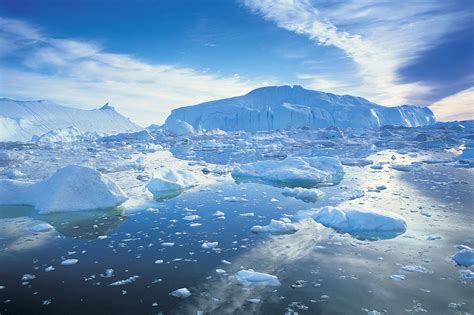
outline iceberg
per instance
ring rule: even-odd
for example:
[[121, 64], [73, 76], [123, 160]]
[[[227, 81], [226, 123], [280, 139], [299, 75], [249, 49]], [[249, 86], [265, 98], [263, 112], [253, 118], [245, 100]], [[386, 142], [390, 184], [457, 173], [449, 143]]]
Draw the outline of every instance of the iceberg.
[[320, 186], [337, 185], [342, 180], [344, 173], [343, 168], [340, 162], [337, 158], [329, 157], [290, 157], [283, 160], [276, 160], [260, 161], [236, 166], [231, 173], [234, 179], [240, 180], [259, 181], [289, 187], [296, 187], [311, 188]]
[[186, 288], [182, 288], [175, 290], [169, 293], [169, 295], [180, 298], [186, 298], [190, 296], [191, 296], [191, 292]]
[[[44, 135], [42, 141], [51, 141], [69, 139], [73, 139], [78, 135], [77, 130], [81, 133], [93, 132], [107, 134], [113, 134], [123, 132], [138, 131], [142, 129], [127, 118], [118, 113], [113, 107], [107, 104], [98, 109], [86, 110], [68, 107], [60, 105], [47, 101], [17, 101], [5, 98], [0, 98], [0, 105], [0, 141], [18, 141], [25, 142], [29, 141], [36, 136]], [[54, 130], [55, 132], [49, 133]]]
[[375, 238], [385, 237], [389, 238], [405, 232], [407, 224], [404, 218], [394, 213], [368, 211], [356, 209], [341, 209], [329, 206], [322, 208], [313, 215], [313, 219], [324, 226], [332, 228], [339, 232], [346, 233], [357, 236]]
[[466, 246], [467, 247], [460, 250], [460, 251], [455, 254], [452, 258], [456, 263], [457, 264], [461, 266], [469, 267], [474, 265], [474, 249], [470, 248]]
[[276, 220], [272, 219], [269, 225], [264, 226], [256, 225], [251, 228], [251, 232], [256, 233], [262, 233], [281, 234], [290, 234], [295, 233], [298, 229], [294, 224], [278, 220]]
[[407, 105], [392, 107], [387, 107], [376, 104], [363, 98], [346, 95], [338, 95], [311, 90], [296, 85], [294, 86], [275, 86], [258, 88], [245, 95], [178, 108], [173, 110], [163, 126], [172, 129], [180, 121], [185, 122], [194, 128], [207, 130], [218, 129], [226, 131], [251, 131], [284, 129], [296, 127], [323, 128], [334, 126], [341, 128], [374, 128], [389, 125], [412, 127], [431, 125], [435, 123], [434, 115], [429, 108]]
[[276, 276], [264, 273], [256, 272], [251, 269], [246, 270], [242, 270], [236, 273], [235, 277], [238, 282], [242, 284], [247, 286], [251, 285], [260, 286], [280, 286], [281, 284]]
[[297, 199], [301, 200], [305, 202], [311, 202], [313, 203], [317, 201], [323, 194], [324, 193], [320, 190], [315, 188], [310, 189], [302, 188], [296, 187], [298, 188], [291, 188], [285, 187], [282, 192], [283, 196], [293, 197]]
[[154, 198], [159, 200], [177, 196], [184, 190], [198, 185], [199, 181], [198, 177], [193, 172], [185, 170], [179, 169], [175, 169], [167, 167], [162, 167], [155, 171], [151, 180], [147, 185], [146, 188], [153, 194]]
[[87, 167], [74, 165], [70, 165], [60, 169], [50, 177], [37, 183], [22, 182], [8, 179], [0, 180], [0, 205], [31, 205], [42, 214], [57, 212], [75, 211], [101, 209], [109, 208], [118, 206], [123, 203], [128, 199], [125, 193], [110, 178], [94, 169]]

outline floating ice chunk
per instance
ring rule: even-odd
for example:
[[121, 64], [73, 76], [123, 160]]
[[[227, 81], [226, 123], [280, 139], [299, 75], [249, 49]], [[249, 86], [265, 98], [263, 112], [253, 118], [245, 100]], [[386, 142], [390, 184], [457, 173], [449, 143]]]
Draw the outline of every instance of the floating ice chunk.
[[400, 268], [401, 271], [409, 272], [426, 273], [429, 271], [424, 267], [419, 265], [405, 265], [401, 267]]
[[91, 168], [81, 166], [71, 165], [57, 170], [55, 174], [46, 180], [34, 184], [10, 180], [0, 180], [0, 204], [26, 204], [34, 206], [42, 214], [65, 211], [70, 211], [89, 210], [114, 207], [119, 205], [126, 201], [127, 197], [123, 191], [110, 179], [106, 176]]
[[227, 272], [223, 269], [216, 269], [216, 273], [220, 274], [224, 274]]
[[55, 270], [56, 269], [52, 266], [50, 266], [44, 269], [46, 273], [47, 272], [50, 272]]
[[46, 232], [50, 231], [54, 229], [50, 224], [46, 223], [40, 223], [30, 228], [31, 231], [36, 232]]
[[155, 264], [162, 264], [164, 261], [160, 259], [159, 260], [155, 260]]
[[165, 242], [161, 243], [161, 246], [164, 247], [171, 247], [175, 245], [175, 243], [173, 242]]
[[220, 217], [225, 216], [225, 213], [220, 211], [217, 211], [212, 214], [212, 215], [216, 217]]
[[432, 241], [432, 240], [436, 240], [441, 239], [441, 236], [437, 235], [428, 235], [426, 239]]
[[77, 264], [78, 260], [79, 259], [65, 259], [67, 260], [63, 260], [61, 263], [61, 264], [66, 266], [73, 265]]
[[273, 234], [290, 234], [295, 233], [298, 229], [294, 224], [272, 219], [269, 225], [263, 226], [258, 225], [251, 227], [251, 231], [255, 233], [267, 232]]
[[461, 279], [463, 282], [468, 281], [474, 281], [474, 272], [468, 269], [461, 269], [463, 270], [459, 270], [459, 274]]
[[204, 249], [210, 249], [214, 248], [218, 246], [218, 242], [205, 242], [200, 246]]
[[373, 164], [373, 160], [359, 159], [345, 158], [341, 158], [340, 160], [342, 164], [342, 165], [349, 166], [359, 166], [361, 167]]
[[315, 188], [308, 189], [306, 188], [302, 188], [298, 187], [294, 188], [285, 187], [282, 192], [283, 195], [296, 198], [305, 202], [316, 202], [323, 194], [324, 193], [320, 190]]
[[179, 195], [183, 190], [196, 186], [199, 182], [199, 179], [197, 175], [190, 171], [185, 170], [181, 169], [175, 169], [167, 167], [162, 167], [154, 172], [152, 180], [148, 183], [146, 187], [153, 195], [155, 199], [160, 199], [172, 197]]
[[171, 123], [168, 123], [166, 127], [172, 133], [178, 136], [191, 136], [195, 134], [196, 132], [194, 128], [188, 123], [184, 121], [180, 120], [176, 120]]
[[459, 265], [469, 267], [474, 265], [474, 249], [469, 248], [466, 248], [462, 249], [451, 258]]
[[289, 187], [297, 187], [310, 188], [322, 185], [337, 185], [342, 179], [344, 174], [342, 165], [338, 159], [330, 157], [292, 157], [282, 160], [278, 160], [260, 161], [236, 166], [232, 172], [232, 176], [236, 179], [240, 180], [253, 180], [266, 182]]
[[229, 197], [224, 197], [224, 201], [233, 202], [245, 202], [249, 201], [245, 198], [236, 196], [233, 196]]
[[32, 274], [24, 274], [21, 279], [23, 281], [29, 281], [31, 280], [36, 279], [36, 276]]
[[395, 275], [390, 275], [390, 279], [397, 281], [400, 281], [405, 279], [406, 278], [405, 275], [401, 275], [393, 274]]
[[190, 221], [192, 221], [200, 219], [200, 216], [198, 215], [188, 215], [184, 217], [183, 216], [183, 220]]
[[135, 275], [126, 279], [117, 281], [110, 284], [107, 286], [121, 286], [129, 284], [137, 280], [141, 276]]
[[250, 298], [252, 299], [247, 299], [247, 301], [251, 303], [256, 304], [261, 302], [261, 299], [255, 298]]
[[463, 151], [461, 155], [459, 156], [459, 160], [461, 163], [465, 163], [471, 165], [469, 166], [473, 166], [474, 164], [474, 147], [466, 147]]
[[114, 270], [112, 269], [106, 269], [104, 274], [100, 274], [101, 277], [105, 278], [109, 278], [113, 276]]
[[63, 128], [52, 130], [36, 138], [36, 143], [40, 145], [44, 144], [59, 143], [59, 142], [63, 143], [67, 143], [77, 141], [84, 137], [81, 131], [75, 127], [71, 126], [72, 127]]
[[382, 313], [376, 310], [370, 310], [372, 311], [368, 311], [367, 314], [368, 315], [382, 315]]
[[281, 285], [281, 284], [276, 276], [264, 273], [256, 272], [251, 269], [246, 270], [242, 270], [236, 273], [236, 277], [237, 281], [244, 285], [269, 286], [277, 286]]
[[384, 212], [378, 212], [354, 209], [340, 209], [332, 207], [325, 207], [322, 208], [314, 214], [313, 219], [324, 226], [333, 228], [338, 231], [351, 234], [362, 235], [366, 234], [369, 235], [373, 234], [375, 236], [379, 234], [382, 237], [384, 233], [393, 234], [404, 233], [406, 229], [406, 222], [404, 218], [396, 214]]
[[180, 298], [189, 298], [187, 297], [191, 296], [191, 292], [186, 288], [182, 288], [175, 290], [169, 293], [169, 295]]
[[243, 213], [239, 214], [240, 216], [245, 217], [253, 217], [254, 215], [254, 213], [252, 212], [248, 212], [250, 213]]

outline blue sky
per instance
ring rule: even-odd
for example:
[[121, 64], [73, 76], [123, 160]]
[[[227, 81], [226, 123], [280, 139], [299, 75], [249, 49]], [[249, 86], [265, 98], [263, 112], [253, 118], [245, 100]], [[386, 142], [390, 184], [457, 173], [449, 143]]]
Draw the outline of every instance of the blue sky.
[[172, 108], [245, 93], [256, 87], [267, 85], [300, 84], [308, 88], [360, 96], [387, 106], [409, 103], [432, 106], [439, 117], [453, 119], [474, 118], [472, 111], [474, 66], [473, 1], [374, 1], [249, 0], [157, 1], [147, 0], [135, 1], [107, 0], [49, 1], [1, 0], [0, 5], [0, 95], [18, 99], [46, 99], [83, 108], [93, 108], [109, 101], [125, 114], [142, 125], [162, 122]]

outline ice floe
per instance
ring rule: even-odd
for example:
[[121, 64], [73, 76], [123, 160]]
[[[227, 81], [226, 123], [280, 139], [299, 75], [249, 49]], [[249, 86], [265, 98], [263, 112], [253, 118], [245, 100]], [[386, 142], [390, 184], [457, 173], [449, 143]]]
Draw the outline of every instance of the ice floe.
[[452, 258], [458, 265], [469, 267], [474, 265], [474, 249], [470, 248], [466, 245], [465, 247], [455, 254]]
[[182, 288], [175, 290], [169, 293], [169, 295], [179, 298], [186, 298], [190, 296], [191, 296], [191, 292], [186, 288]]
[[276, 276], [264, 273], [256, 272], [251, 269], [246, 270], [242, 270], [236, 273], [235, 277], [238, 282], [244, 285], [267, 286], [280, 286], [281, 284]]
[[288, 234], [295, 233], [298, 229], [295, 224], [289, 223], [283, 221], [277, 220], [272, 219], [269, 225], [264, 226], [256, 225], [251, 228], [251, 231], [255, 233], [260, 233], [265, 232], [273, 234]]
[[198, 176], [194, 173], [190, 171], [182, 169], [176, 169], [168, 167], [163, 167], [158, 169], [153, 173], [153, 177], [146, 187], [153, 195], [155, 199], [160, 199], [172, 197], [179, 195], [183, 190], [196, 186], [199, 182]]
[[344, 173], [342, 165], [337, 158], [329, 157], [292, 157], [282, 160], [276, 160], [260, 161], [236, 166], [231, 173], [234, 178], [238, 180], [254, 180], [289, 187], [297, 187], [310, 188], [325, 185], [336, 185], [342, 180]]
[[285, 187], [282, 192], [283, 195], [296, 198], [305, 202], [316, 202], [323, 194], [324, 193], [320, 190], [315, 188], [308, 189], [306, 188], [302, 188], [298, 187], [294, 188]]
[[363, 236], [364, 235], [368, 236], [373, 235], [374, 237], [388, 235], [397, 234], [405, 232], [407, 224], [404, 218], [394, 213], [369, 211], [368, 210], [350, 209], [341, 209], [333, 207], [324, 207], [319, 210], [313, 215], [313, 219], [324, 226], [334, 228], [336, 231]]

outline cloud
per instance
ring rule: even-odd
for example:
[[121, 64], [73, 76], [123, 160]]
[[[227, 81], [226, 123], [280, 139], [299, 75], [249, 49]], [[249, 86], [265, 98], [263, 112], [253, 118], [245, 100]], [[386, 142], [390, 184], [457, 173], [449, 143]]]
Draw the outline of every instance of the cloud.
[[474, 120], [474, 87], [470, 88], [462, 91], [455, 94], [442, 99], [434, 103], [429, 106], [434, 113], [437, 120], [442, 121], [467, 120]]
[[234, 75], [225, 76], [201, 72], [195, 69], [166, 64], [151, 64], [125, 54], [108, 53], [98, 44], [83, 40], [51, 38], [27, 23], [11, 19], [0, 18], [0, 43], [9, 43], [0, 51], [4, 56], [18, 58], [21, 65], [0, 64], [0, 95], [7, 97], [25, 99], [46, 99], [83, 108], [92, 108], [109, 101], [121, 112], [136, 122], [143, 125], [163, 122], [170, 110], [180, 106], [246, 93], [262, 84], [258, 80], [250, 81]]
[[319, 45], [335, 47], [342, 50], [356, 65], [357, 71], [348, 77], [342, 78], [329, 73], [325, 73], [326, 78], [335, 81], [346, 81], [346, 86], [353, 86], [352, 90], [345, 91], [354, 95], [354, 91], [379, 103], [395, 105], [412, 101], [422, 101], [416, 96], [430, 93], [431, 87], [423, 82], [402, 83], [398, 71], [416, 58], [419, 54], [435, 45], [440, 38], [447, 33], [454, 30], [467, 15], [459, 11], [450, 10], [446, 2], [437, 1], [427, 2], [382, 2], [374, 0], [361, 1], [321, 2], [314, 2], [318, 7], [308, 0], [243, 0], [244, 4], [267, 20], [274, 22], [278, 27], [306, 36]]

